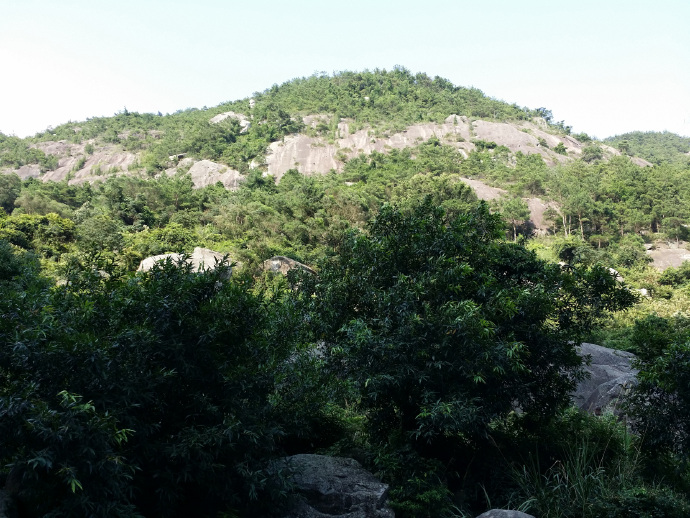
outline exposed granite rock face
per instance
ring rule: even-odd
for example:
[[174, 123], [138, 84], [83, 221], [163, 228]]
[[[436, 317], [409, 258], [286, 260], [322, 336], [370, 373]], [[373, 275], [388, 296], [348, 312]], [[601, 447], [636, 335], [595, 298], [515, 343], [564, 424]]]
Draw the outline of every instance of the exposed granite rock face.
[[208, 160], [198, 160], [182, 155], [170, 156], [171, 161], [177, 157], [182, 157], [176, 164], [165, 171], [168, 176], [173, 176], [180, 171], [188, 171], [195, 188], [201, 188], [221, 182], [226, 188], [233, 191], [237, 190], [245, 178], [241, 173], [228, 167], [228, 166]]
[[291, 478], [301, 499], [291, 511], [283, 518], [394, 518], [394, 512], [387, 507], [388, 486], [382, 483], [370, 473], [362, 468], [358, 462], [352, 459], [305, 454], [285, 458], [281, 463], [281, 467], [292, 470]]
[[636, 384], [638, 371], [632, 367], [632, 362], [636, 356], [631, 353], [612, 349], [589, 343], [582, 343], [578, 350], [579, 354], [585, 359], [591, 358], [590, 364], [584, 366], [584, 370], [589, 376], [579, 384], [573, 396], [574, 403], [583, 410], [598, 414], [606, 410], [611, 410], [615, 411], [620, 398]]
[[513, 510], [504, 510], [494, 509], [481, 514], [476, 518], [536, 518], [532, 515], [522, 512]]
[[292, 259], [282, 256], [275, 256], [263, 262], [263, 269], [266, 271], [270, 271], [287, 275], [288, 271], [295, 269], [300, 269], [306, 272], [313, 274], [315, 273], [313, 269], [302, 263]]
[[[216, 265], [222, 261], [224, 254], [205, 248], [197, 247], [187, 260], [187, 263], [192, 265], [193, 270], [197, 272], [209, 269], [215, 269]], [[173, 253], [169, 254], [164, 254], [148, 257], [141, 261], [137, 271], [150, 271], [156, 263], [160, 261], [164, 261], [169, 258], [174, 262], [181, 260], [183, 254]], [[231, 271], [227, 273], [230, 275]]]

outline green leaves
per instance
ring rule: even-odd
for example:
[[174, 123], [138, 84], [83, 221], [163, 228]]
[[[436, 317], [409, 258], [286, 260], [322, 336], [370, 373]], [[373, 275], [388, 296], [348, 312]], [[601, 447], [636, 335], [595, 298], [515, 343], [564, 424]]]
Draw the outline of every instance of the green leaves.
[[402, 210], [385, 205], [366, 233], [351, 232], [338, 250], [339, 256], [323, 264], [318, 279], [303, 286], [304, 300], [310, 307], [310, 318], [316, 336], [326, 338], [328, 369], [354, 382], [358, 388], [370, 432], [376, 440], [385, 441], [392, 432], [408, 438], [416, 448], [436, 447], [458, 435], [473, 444], [484, 439], [491, 423], [517, 408], [536, 420], [547, 418], [568, 402], [568, 395], [578, 376], [579, 361], [572, 345], [579, 332], [589, 327], [604, 311], [628, 306], [633, 299], [604, 269], [564, 272], [556, 265], [546, 265], [525, 249], [502, 241], [503, 227], [498, 215], [491, 215], [485, 203], [464, 214], [449, 216], [428, 201]]
[[[267, 320], [274, 312], [260, 294], [252, 295], [249, 281], [241, 279], [225, 280], [223, 267], [203, 273], [192, 273], [189, 264], [166, 262], [146, 274], [121, 278], [86, 277], [62, 288], [22, 291], [22, 286], [5, 281], [7, 289], [1, 303], [0, 354], [0, 462], [23, 480], [21, 500], [36, 513], [58, 512], [69, 515], [111, 516], [118, 515], [173, 516], [186, 505], [194, 505], [202, 514], [211, 515], [231, 504], [239, 509], [252, 507], [250, 492], [258, 499], [268, 482], [264, 471], [282, 430], [270, 400], [276, 396], [276, 367], [289, 356], [287, 341], [274, 339]], [[7, 274], [15, 283], [22, 266], [11, 261]]]

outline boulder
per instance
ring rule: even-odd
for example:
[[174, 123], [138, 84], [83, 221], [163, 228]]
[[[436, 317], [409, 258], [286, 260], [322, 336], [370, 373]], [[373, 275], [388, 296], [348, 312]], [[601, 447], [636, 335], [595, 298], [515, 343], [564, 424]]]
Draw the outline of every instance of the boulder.
[[597, 414], [607, 410], [616, 411], [620, 397], [627, 393], [636, 383], [638, 370], [634, 369], [632, 365], [635, 355], [631, 353], [612, 349], [589, 343], [582, 343], [578, 349], [578, 353], [589, 363], [583, 367], [588, 377], [579, 383], [573, 397], [574, 403], [581, 409]]
[[300, 269], [308, 273], [313, 274], [315, 273], [313, 269], [302, 263], [292, 259], [282, 256], [275, 256], [263, 262], [263, 270], [284, 274], [282, 275], [287, 275], [288, 271], [295, 269]]
[[156, 263], [170, 259], [174, 262], [178, 262], [181, 258], [183, 254], [173, 253], [163, 254], [148, 257], [142, 260], [138, 266], [137, 271], [147, 271], [151, 270]]
[[[224, 258], [224, 254], [208, 249], [200, 247], [196, 247], [191, 255], [186, 260], [187, 264], [191, 264], [194, 271], [197, 272], [215, 268]], [[150, 271], [157, 262], [164, 261], [169, 258], [174, 262], [179, 262], [182, 258], [184, 254], [174, 253], [152, 256], [148, 257], [141, 261], [137, 271]], [[230, 276], [231, 269], [228, 273]]]
[[394, 518], [394, 512], [387, 506], [388, 486], [382, 483], [353, 459], [307, 454], [300, 454], [283, 459], [277, 466], [291, 472], [290, 478], [300, 498], [294, 507], [284, 518]]
[[526, 513], [514, 510], [506, 510], [494, 509], [481, 514], [476, 518], [535, 518], [534, 516]]

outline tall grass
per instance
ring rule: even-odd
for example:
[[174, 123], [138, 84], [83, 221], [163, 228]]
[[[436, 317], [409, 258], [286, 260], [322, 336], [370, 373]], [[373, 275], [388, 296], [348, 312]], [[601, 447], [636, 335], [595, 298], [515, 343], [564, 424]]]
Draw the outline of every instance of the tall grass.
[[521, 502], [520, 509], [543, 518], [598, 518], [598, 503], [628, 488], [638, 480], [640, 454], [637, 442], [622, 423], [618, 423], [613, 416], [596, 417], [588, 416], [583, 421], [588, 430], [580, 430], [578, 436], [564, 442], [557, 458], [552, 459], [544, 471], [544, 461], [538, 453], [530, 455], [525, 463], [512, 469], [511, 477], [519, 489], [517, 497]]

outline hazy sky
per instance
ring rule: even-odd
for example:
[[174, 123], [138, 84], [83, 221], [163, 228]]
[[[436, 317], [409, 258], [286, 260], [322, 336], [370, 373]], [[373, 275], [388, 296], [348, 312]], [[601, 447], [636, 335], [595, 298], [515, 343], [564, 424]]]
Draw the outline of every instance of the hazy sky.
[[572, 2], [531, 0], [374, 1], [258, 0], [165, 0], [0, 0], [0, 132], [24, 137], [68, 121], [113, 114], [126, 107], [130, 111], [167, 113], [190, 107], [212, 106], [244, 97], [291, 79], [323, 71], [359, 70], [403, 66], [413, 71], [446, 78], [458, 86], [475, 86], [489, 96], [532, 108], [546, 107], [577, 132], [583, 131], [600, 138], [635, 130], [671, 131], [690, 136], [690, 0], [577, 0]]

